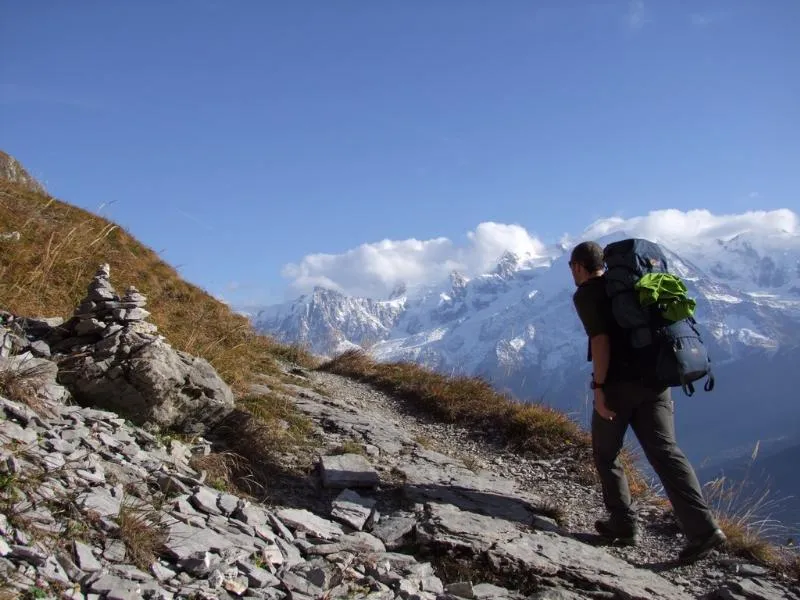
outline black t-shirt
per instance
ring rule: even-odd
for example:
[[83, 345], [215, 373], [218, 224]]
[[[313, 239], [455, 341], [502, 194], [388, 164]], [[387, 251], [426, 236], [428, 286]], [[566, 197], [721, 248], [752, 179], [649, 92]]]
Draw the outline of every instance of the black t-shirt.
[[[631, 355], [627, 341], [627, 334], [616, 322], [613, 316], [610, 299], [607, 295], [605, 290], [606, 282], [604, 276], [598, 276], [589, 279], [578, 287], [573, 296], [574, 305], [586, 333], [589, 338], [602, 334], [608, 334], [610, 341], [610, 352], [609, 365], [606, 380], [610, 382], [637, 378], [634, 371], [631, 367]], [[587, 360], [591, 361], [591, 343], [587, 352]]]

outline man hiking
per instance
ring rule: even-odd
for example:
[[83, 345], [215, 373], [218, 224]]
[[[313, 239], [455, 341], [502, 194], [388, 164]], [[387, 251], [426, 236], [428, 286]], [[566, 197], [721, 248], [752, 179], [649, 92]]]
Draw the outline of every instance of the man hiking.
[[614, 318], [606, 288], [603, 248], [591, 240], [574, 246], [569, 265], [577, 289], [573, 295], [574, 306], [589, 339], [588, 360], [592, 361], [594, 402], [591, 427], [594, 463], [601, 481], [604, 503], [609, 513], [609, 519], [596, 521], [595, 527], [602, 536], [627, 545], [636, 545], [639, 533], [628, 484], [619, 457], [627, 427], [631, 426], [649, 462], [660, 479], [674, 510], [675, 515], [688, 541], [678, 556], [679, 562], [694, 562], [726, 542], [726, 538], [713, 518], [703, 497], [696, 474], [675, 440], [673, 406], [670, 387], [648, 384], [647, 379], [632, 366], [637, 360], [625, 334]]

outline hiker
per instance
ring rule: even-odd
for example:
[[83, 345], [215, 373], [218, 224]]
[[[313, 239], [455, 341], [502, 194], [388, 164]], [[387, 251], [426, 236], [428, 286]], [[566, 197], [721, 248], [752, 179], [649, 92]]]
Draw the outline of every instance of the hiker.
[[601, 481], [604, 502], [611, 518], [596, 521], [595, 527], [602, 536], [626, 545], [635, 545], [640, 537], [628, 484], [619, 456], [629, 424], [639, 441], [647, 459], [660, 479], [688, 541], [677, 558], [682, 562], [694, 562], [726, 542], [703, 497], [697, 476], [675, 439], [673, 405], [670, 387], [652, 384], [638, 369], [630, 366], [638, 361], [624, 331], [614, 319], [605, 285], [604, 250], [596, 242], [579, 243], [572, 251], [569, 266], [577, 289], [573, 295], [574, 306], [589, 339], [589, 352], [587, 358], [593, 366], [591, 387], [595, 393], [591, 429], [594, 462]]

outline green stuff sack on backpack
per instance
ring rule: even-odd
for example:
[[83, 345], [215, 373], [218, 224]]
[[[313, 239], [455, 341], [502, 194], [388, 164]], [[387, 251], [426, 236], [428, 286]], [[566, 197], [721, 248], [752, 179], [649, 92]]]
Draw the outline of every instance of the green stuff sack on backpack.
[[639, 292], [639, 304], [645, 308], [654, 304], [658, 306], [663, 317], [670, 321], [679, 321], [683, 319], [693, 318], [696, 305], [695, 300], [687, 297], [687, 287], [681, 279], [671, 273], [655, 273], [651, 272], [645, 274], [636, 282], [635, 287]]

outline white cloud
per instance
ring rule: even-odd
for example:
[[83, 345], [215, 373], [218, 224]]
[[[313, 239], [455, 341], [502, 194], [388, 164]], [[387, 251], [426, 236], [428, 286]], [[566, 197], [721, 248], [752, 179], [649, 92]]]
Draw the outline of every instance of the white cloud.
[[768, 211], [751, 211], [738, 214], [716, 215], [707, 210], [692, 210], [685, 212], [674, 209], [651, 211], [647, 216], [624, 219], [616, 217], [599, 220], [589, 226], [582, 234], [581, 239], [595, 239], [606, 235], [623, 231], [630, 235], [642, 237], [667, 244], [676, 244], [707, 241], [711, 239], [726, 239], [742, 233], [767, 234], [784, 231], [800, 235], [800, 217], [795, 213], [787, 209]]
[[384, 299], [399, 282], [412, 286], [443, 280], [455, 269], [469, 276], [484, 272], [491, 268], [504, 251], [509, 250], [521, 255], [540, 256], [544, 253], [545, 245], [519, 225], [484, 222], [466, 235], [466, 244], [459, 245], [444, 237], [427, 240], [387, 240], [364, 244], [340, 254], [315, 254], [304, 257], [300, 262], [287, 265], [283, 270], [283, 276], [291, 279], [291, 293], [308, 291], [317, 285], [355, 295]]
[[634, 30], [638, 30], [642, 28], [647, 21], [645, 14], [645, 6], [643, 0], [629, 0], [628, 9], [626, 16], [626, 21], [629, 27]]
[[[460, 244], [444, 237], [427, 240], [388, 240], [364, 244], [340, 254], [314, 254], [284, 268], [282, 275], [290, 280], [289, 298], [310, 290], [316, 285], [341, 291], [347, 294], [385, 299], [399, 282], [412, 286], [441, 282], [454, 270], [473, 276], [490, 270], [504, 251], [509, 250], [521, 255], [544, 257], [550, 250], [543, 242], [519, 225], [484, 222], [466, 234], [464, 242]], [[622, 232], [631, 236], [643, 237], [672, 246], [730, 238], [741, 233], [767, 234], [784, 231], [800, 236], [800, 216], [790, 210], [754, 211], [738, 214], [716, 215], [707, 210], [680, 211], [675, 209], [655, 210], [644, 216], [626, 219], [618, 217], [604, 218], [593, 223], [577, 236], [565, 235], [557, 241], [566, 247], [585, 239], [598, 239], [606, 235]]]

